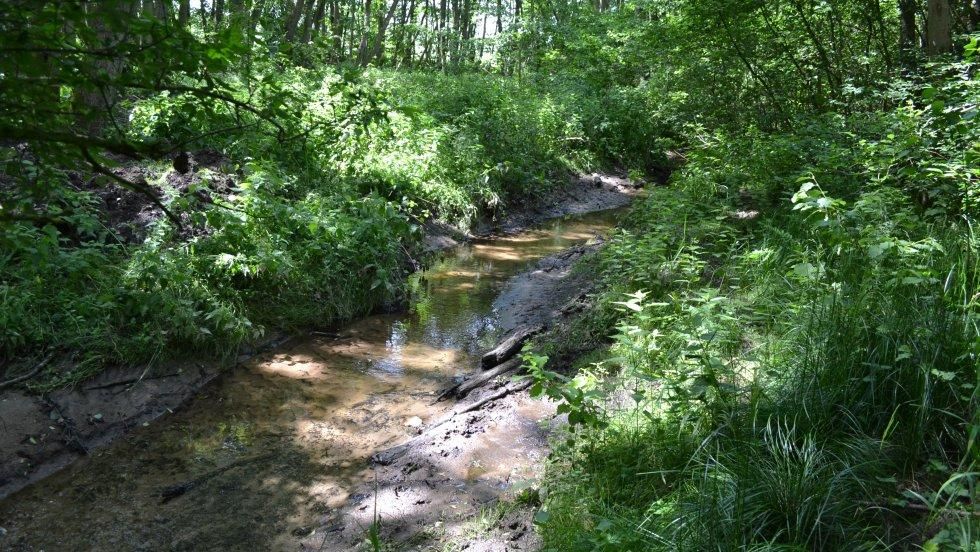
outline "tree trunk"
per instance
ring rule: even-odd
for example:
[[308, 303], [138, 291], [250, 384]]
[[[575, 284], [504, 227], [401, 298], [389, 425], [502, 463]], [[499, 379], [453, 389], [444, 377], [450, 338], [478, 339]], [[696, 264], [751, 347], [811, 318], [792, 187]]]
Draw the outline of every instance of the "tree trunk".
[[340, 58], [343, 54], [343, 42], [342, 40], [343, 30], [341, 22], [341, 13], [339, 0], [330, 0], [330, 31], [332, 40], [334, 55]]
[[180, 0], [179, 5], [178, 18], [178, 22], [181, 27], [186, 27], [190, 20], [191, 9], [190, 6], [190, 0]]
[[439, 16], [437, 37], [438, 43], [438, 58], [440, 69], [446, 68], [447, 47], [448, 45], [446, 28], [448, 20], [448, 13], [447, 0], [440, 0]]
[[483, 16], [481, 34], [477, 59], [478, 62], [482, 63], [483, 58], [484, 54], [484, 46], [486, 41], [487, 25], [487, 17], [485, 13]]
[[410, 67], [413, 59], [415, 48], [415, 44], [417, 32], [415, 28], [415, 20], [416, 0], [411, 0], [405, 20], [406, 31], [406, 35], [404, 40], [402, 60]]
[[318, 4], [322, 4], [323, 0], [308, 0], [303, 21], [300, 43], [305, 44], [309, 43], [312, 37], [312, 29], [315, 10], [320, 9]]
[[386, 32], [389, 25], [399, 4], [399, 0], [392, 0], [392, 4], [383, 17], [379, 17], [379, 21], [378, 32], [376, 37], [372, 56], [380, 66], [384, 52], [384, 41]]
[[926, 53], [931, 56], [935, 56], [951, 52], [953, 48], [952, 39], [952, 18], [948, 0], [928, 0], [928, 13], [926, 23]]
[[[98, 61], [99, 73], [98, 78], [108, 82], [75, 87], [73, 101], [73, 110], [77, 125], [91, 135], [100, 135], [105, 124], [113, 115], [114, 109], [120, 94], [112, 82], [124, 71], [124, 59], [114, 56], [102, 58]], [[116, 31], [107, 26], [106, 22], [112, 20], [115, 10], [129, 10], [128, 15], [137, 16], [140, 2], [133, 2], [128, 5], [120, 3], [102, 2], [95, 2], [85, 5], [86, 23], [94, 32], [99, 43], [92, 46], [98, 49], [107, 48], [117, 41]]]
[[207, 3], [205, 0], [201, 0], [199, 7], [199, 13], [201, 21], [202, 27], [206, 32], [209, 26], [209, 18], [207, 8]]
[[917, 29], [916, 15], [918, 10], [917, 0], [899, 0], [900, 30], [900, 50], [904, 64], [908, 65], [912, 57], [912, 53], [915, 48]]
[[144, 15], [148, 15], [156, 19], [162, 23], [168, 23], [170, 9], [169, 0], [148, 0], [144, 2], [143, 13]]
[[306, 0], [297, 0], [292, 9], [286, 22], [285, 39], [287, 42], [291, 42], [295, 39], [299, 23], [305, 8]]
[[358, 52], [358, 63], [361, 65], [367, 65], [368, 61], [368, 36], [371, 26], [372, 0], [365, 0], [364, 7], [364, 21]]
[[323, 32], [325, 15], [327, 0], [318, 0], [316, 11], [314, 15], [313, 28], [313, 36], [318, 36]]

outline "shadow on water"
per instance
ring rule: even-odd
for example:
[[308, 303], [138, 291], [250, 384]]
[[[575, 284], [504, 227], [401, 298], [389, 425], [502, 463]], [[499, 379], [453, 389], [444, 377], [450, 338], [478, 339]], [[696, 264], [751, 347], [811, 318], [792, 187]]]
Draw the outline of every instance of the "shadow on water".
[[[0, 524], [8, 533], [0, 539], [0, 548], [14, 550], [236, 550], [291, 549], [334, 511], [355, 499], [348, 494], [374, 477], [368, 460], [374, 452], [408, 439], [418, 425], [441, 414], [446, 406], [430, 406], [434, 394], [450, 381], [475, 369], [478, 354], [499, 338], [499, 322], [491, 305], [508, 279], [543, 257], [609, 230], [619, 211], [608, 211], [552, 221], [539, 229], [459, 246], [408, 282], [415, 298], [406, 314], [370, 316], [350, 324], [335, 337], [316, 336], [257, 357], [208, 386], [187, 407], [131, 434], [63, 471], [0, 502]], [[187, 492], [163, 503], [161, 489], [187, 482]]]

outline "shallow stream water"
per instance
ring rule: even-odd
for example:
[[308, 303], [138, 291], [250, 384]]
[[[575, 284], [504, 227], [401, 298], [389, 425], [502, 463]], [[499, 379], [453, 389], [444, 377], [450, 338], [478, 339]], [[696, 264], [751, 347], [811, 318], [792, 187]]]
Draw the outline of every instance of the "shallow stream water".
[[[436, 263], [410, 280], [413, 299], [408, 313], [370, 316], [349, 324], [335, 335], [312, 335], [251, 359], [206, 387], [184, 408], [130, 434], [64, 470], [0, 502], [0, 550], [158, 550], [291, 549], [351, 498], [351, 491], [371, 481], [370, 455], [409, 439], [421, 425], [443, 413], [450, 404], [431, 404], [438, 391], [477, 368], [478, 356], [500, 337], [500, 321], [493, 304], [507, 281], [543, 257], [607, 232], [622, 211], [613, 210], [551, 220], [537, 229], [459, 246], [444, 253]], [[190, 482], [187, 492], [164, 503], [161, 489]]]

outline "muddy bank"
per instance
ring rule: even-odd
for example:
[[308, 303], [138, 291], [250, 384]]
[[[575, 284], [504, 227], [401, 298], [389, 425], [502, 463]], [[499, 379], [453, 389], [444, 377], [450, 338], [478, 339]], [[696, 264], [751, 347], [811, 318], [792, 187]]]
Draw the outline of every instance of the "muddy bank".
[[638, 193], [643, 183], [630, 181], [626, 177], [611, 174], [591, 173], [570, 175], [567, 184], [550, 195], [528, 205], [513, 207], [507, 211], [498, 219], [491, 219], [479, 222], [474, 232], [477, 236], [488, 236], [514, 233], [553, 218], [571, 215], [579, 215], [601, 210], [608, 210], [623, 207], [629, 204]]
[[[553, 402], [531, 398], [527, 390], [530, 383], [516, 370], [493, 379], [459, 400], [444, 413], [418, 429], [415, 437], [372, 455], [375, 480], [358, 488], [350, 502], [326, 519], [317, 532], [303, 541], [303, 550], [352, 550], [365, 540], [363, 528], [378, 520], [383, 538], [398, 549], [438, 550], [450, 542], [459, 549], [479, 551], [536, 550], [540, 544], [533, 528], [533, 514], [537, 505], [537, 487], [548, 452], [548, 436], [554, 425], [562, 423]], [[530, 324], [546, 329], [562, 324], [569, 309], [593, 288], [589, 276], [572, 270], [577, 262], [601, 247], [601, 238], [545, 258], [528, 271], [511, 280], [495, 302], [505, 332]]]
[[512, 234], [539, 224], [550, 219], [624, 207], [630, 203], [638, 193], [643, 184], [631, 181], [624, 177], [610, 174], [590, 173], [568, 175], [566, 184], [549, 196], [525, 205], [514, 206], [494, 216], [484, 217], [477, 221], [471, 233], [466, 233], [448, 225], [431, 221], [425, 225], [424, 248], [430, 252], [444, 250], [473, 239]]

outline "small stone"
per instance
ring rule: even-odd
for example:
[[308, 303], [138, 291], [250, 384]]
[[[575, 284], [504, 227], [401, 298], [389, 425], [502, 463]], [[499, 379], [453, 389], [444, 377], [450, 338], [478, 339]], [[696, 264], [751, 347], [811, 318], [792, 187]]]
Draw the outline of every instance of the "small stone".
[[54, 421], [56, 421], [60, 419], [61, 418], [61, 414], [55, 409], [53, 409], [49, 414], [49, 418]]
[[424, 424], [421, 418], [417, 416], [413, 416], [408, 418], [404, 425], [411, 428], [415, 428], [415, 429], [419, 428]]
[[99, 413], [97, 413], [92, 416], [92, 418], [93, 420], [98, 421], [102, 421], [103, 417], [103, 414]]

